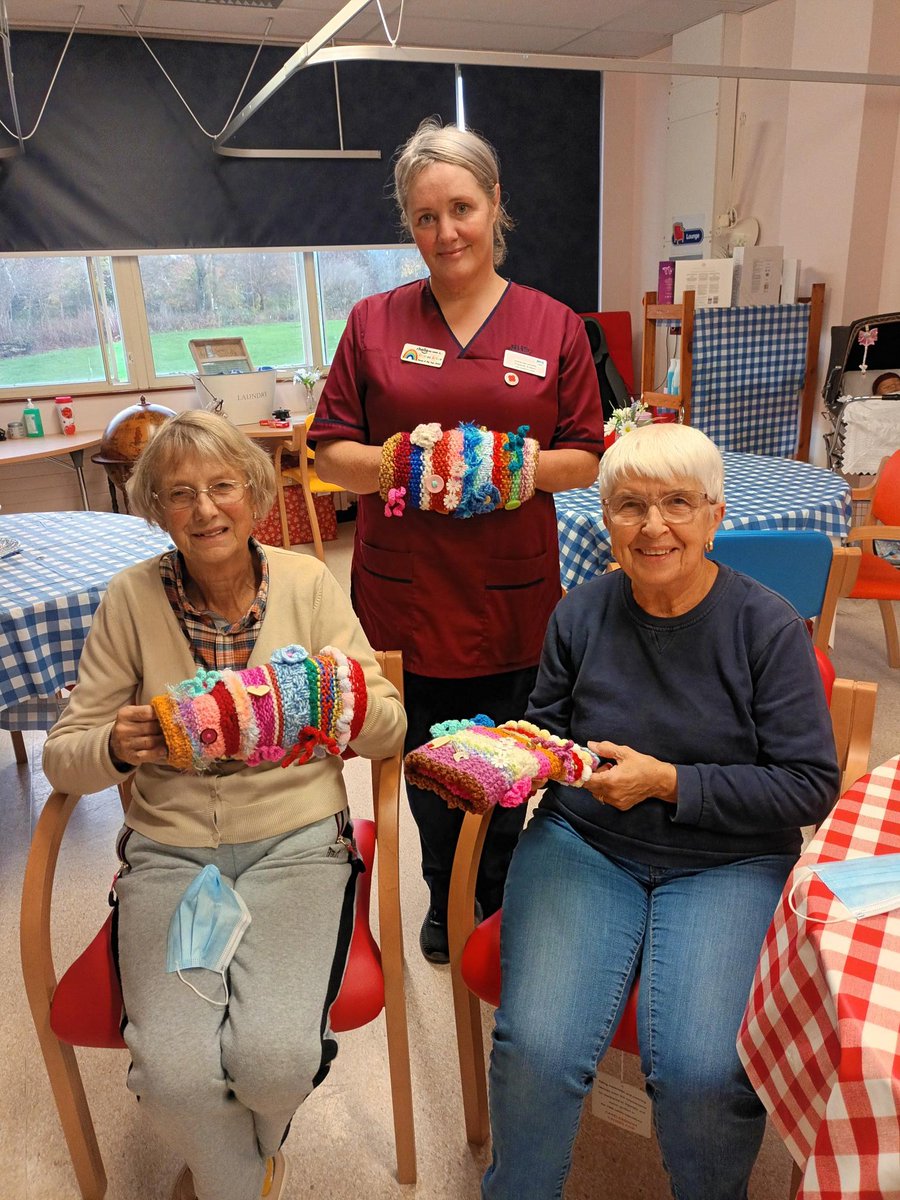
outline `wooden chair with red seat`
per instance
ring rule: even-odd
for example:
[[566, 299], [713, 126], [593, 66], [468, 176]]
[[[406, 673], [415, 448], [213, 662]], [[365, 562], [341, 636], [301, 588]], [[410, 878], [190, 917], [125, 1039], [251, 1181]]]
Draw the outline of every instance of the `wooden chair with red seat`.
[[[451, 971], [460, 1074], [467, 1141], [481, 1146], [490, 1134], [480, 1000], [497, 1008], [501, 992], [500, 933], [502, 909], [475, 926], [474, 917], [475, 885], [484, 842], [493, 808], [482, 814], [465, 813], [455, 855], [448, 903], [448, 927]], [[833, 666], [825, 654], [816, 648], [816, 655], [830, 709], [838, 760], [842, 773], [841, 792], [867, 772], [877, 690], [877, 684], [836, 678]], [[612, 1048], [639, 1055], [636, 1014], [639, 983], [637, 979], [611, 1043]], [[799, 1183], [800, 1174], [795, 1167], [791, 1196]]]
[[[300, 485], [309, 520], [316, 555], [321, 561], [325, 561], [324, 547], [315, 506], [314, 496], [337, 493], [347, 490], [339, 485], [328, 483], [319, 478], [313, 464], [315, 456], [307, 441], [307, 431], [315, 417], [311, 414], [293, 426], [293, 438], [291, 444], [279, 444], [275, 451], [274, 462], [283, 547], [290, 550], [291, 546], [284, 490], [286, 480]], [[285, 452], [298, 457], [298, 466], [282, 466], [282, 459]]]
[[882, 461], [875, 481], [870, 487], [850, 489], [852, 501], [868, 503], [865, 524], [852, 526], [846, 540], [860, 543], [862, 552], [857, 573], [848, 580], [841, 594], [849, 599], [873, 599], [878, 602], [885, 634], [889, 666], [900, 669], [900, 643], [892, 602], [900, 599], [900, 569], [875, 553], [874, 540], [900, 540], [900, 449]]
[[[53, 791], [46, 803], [35, 829], [25, 873], [21, 915], [21, 954], [25, 987], [73, 1167], [84, 1200], [103, 1200], [107, 1181], [74, 1046], [125, 1048], [121, 1033], [122, 997], [110, 944], [111, 914], [89, 946], [57, 982], [51, 944], [51, 905], [57, 860], [66, 825], [80, 797]], [[345, 976], [330, 1015], [334, 1032], [360, 1028], [385, 1012], [398, 1182], [416, 1182], [416, 1154], [403, 969], [404, 965], [399, 884], [399, 795], [402, 759], [400, 751], [389, 759], [372, 762], [374, 821], [353, 818], [355, 840], [366, 869], [358, 875], [355, 921]], [[377, 654], [382, 671], [402, 696], [402, 660], [398, 650]], [[378, 907], [380, 948], [369, 927], [369, 902], [376, 843], [378, 848]], [[118, 789], [127, 809], [127, 782]]]

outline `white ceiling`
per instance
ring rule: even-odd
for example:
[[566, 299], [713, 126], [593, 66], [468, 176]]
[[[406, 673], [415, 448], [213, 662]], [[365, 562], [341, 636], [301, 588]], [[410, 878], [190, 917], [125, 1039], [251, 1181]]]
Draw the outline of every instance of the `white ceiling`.
[[[763, 6], [771, 0], [561, 0], [455, 0], [441, 5], [433, 0], [405, 0], [399, 45], [611, 57], [640, 57], [671, 45], [672, 35], [723, 12], [740, 13]], [[339, 12], [345, 0], [244, 0], [240, 3], [211, 0], [83, 0], [84, 11], [77, 29], [83, 32], [127, 33], [132, 30], [119, 5], [145, 35], [256, 42], [260, 40], [271, 17], [268, 41], [299, 46]], [[79, 6], [76, 0], [5, 0], [11, 29], [70, 29]], [[364, 42], [384, 45], [387, 41], [376, 1], [375, 0], [342, 31], [339, 42]], [[381, 0], [388, 27], [394, 37], [401, 8], [400, 0]]]

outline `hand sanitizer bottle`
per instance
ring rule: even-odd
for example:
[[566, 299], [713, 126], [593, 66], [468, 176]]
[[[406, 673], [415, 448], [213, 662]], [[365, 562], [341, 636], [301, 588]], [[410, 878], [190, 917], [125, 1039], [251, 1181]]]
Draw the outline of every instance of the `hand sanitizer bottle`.
[[664, 387], [666, 394], [673, 396], [678, 396], [680, 387], [680, 360], [677, 358], [671, 358]]
[[40, 411], [30, 398], [23, 412], [23, 421], [25, 428], [26, 436], [32, 438], [43, 437], [44, 433], [41, 415]]

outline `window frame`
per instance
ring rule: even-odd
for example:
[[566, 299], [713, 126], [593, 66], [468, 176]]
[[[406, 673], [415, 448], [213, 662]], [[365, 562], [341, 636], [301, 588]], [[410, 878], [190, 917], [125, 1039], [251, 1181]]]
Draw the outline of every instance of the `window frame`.
[[[318, 254], [341, 250], [372, 251], [415, 249], [412, 241], [367, 245], [302, 247], [255, 247], [170, 248], [136, 252], [99, 251], [89, 254], [74, 251], [53, 253], [33, 252], [0, 254], [0, 260], [31, 258], [78, 258], [85, 261], [90, 284], [101, 352], [107, 375], [107, 379], [82, 382], [57, 381], [53, 384], [0, 386], [0, 403], [30, 398], [45, 399], [61, 394], [102, 396], [136, 392], [161, 392], [192, 387], [192, 373], [158, 376], [155, 371], [150, 333], [140, 269], [140, 259], [152, 256], [179, 254], [259, 254], [289, 253], [299, 256], [302, 284], [299, 316], [305, 344], [310, 349], [311, 361], [295, 365], [320, 366], [327, 376], [325, 331]], [[111, 379], [108, 332], [104, 327], [101, 299], [98, 288], [98, 259], [110, 260], [113, 284], [117, 300], [122, 345], [129, 378], [123, 381]], [[278, 378], [290, 380], [296, 367], [278, 368]]]

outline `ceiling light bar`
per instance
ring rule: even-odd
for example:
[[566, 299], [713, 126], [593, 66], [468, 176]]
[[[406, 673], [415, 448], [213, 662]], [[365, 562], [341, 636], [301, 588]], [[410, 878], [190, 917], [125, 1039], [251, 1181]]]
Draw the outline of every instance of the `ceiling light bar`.
[[297, 51], [228, 124], [213, 143], [218, 154], [253, 157], [381, 157], [371, 152], [338, 151], [334, 152], [230, 150], [222, 144], [254, 114], [294, 74], [304, 66], [351, 61], [379, 61], [501, 67], [520, 67], [676, 76], [769, 80], [790, 82], [833, 83], [868, 86], [900, 86], [900, 75], [663, 62], [653, 60], [575, 56], [537, 53], [481, 51], [437, 48], [386, 46], [360, 44], [337, 47], [327, 45], [349, 22], [370, 4], [372, 0], [351, 0], [339, 12]]
[[313, 64], [356, 60], [467, 65], [596, 71], [620, 73], [768, 80], [795, 82], [851, 84], [869, 86], [900, 86], [900, 75], [851, 72], [679, 63], [620, 58], [607, 58], [519, 52], [501, 52], [419, 47], [398, 47], [358, 44], [322, 49], [316, 52]]

